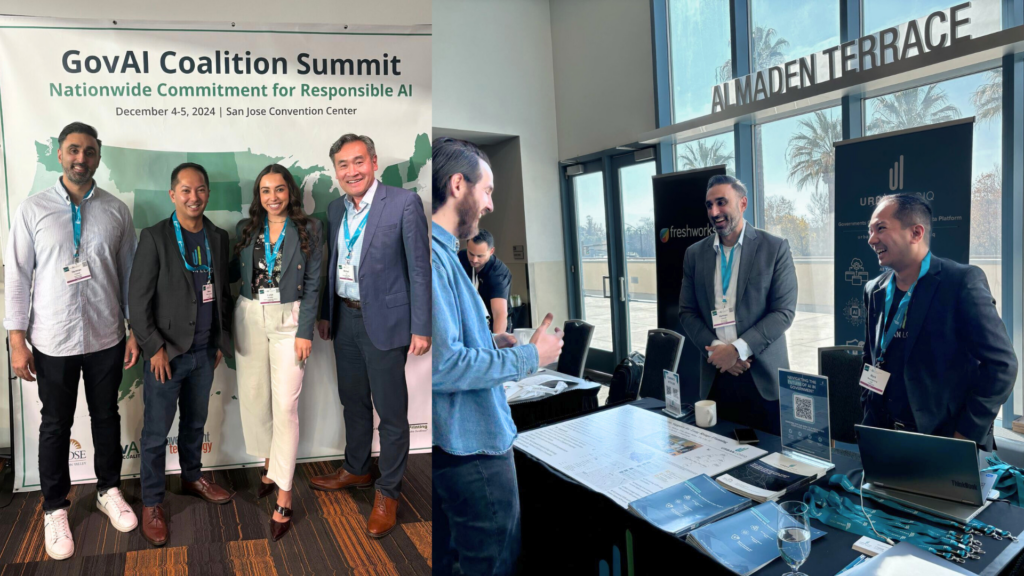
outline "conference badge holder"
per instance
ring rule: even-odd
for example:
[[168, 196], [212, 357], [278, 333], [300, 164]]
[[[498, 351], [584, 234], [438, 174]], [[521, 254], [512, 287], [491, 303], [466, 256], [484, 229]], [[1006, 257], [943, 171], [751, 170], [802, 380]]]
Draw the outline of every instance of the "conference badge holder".
[[88, 266], [86, 262], [76, 262], [63, 268], [64, 275], [67, 285], [71, 285], [88, 280], [92, 277]]
[[832, 470], [835, 466], [831, 461], [831, 442], [829, 412], [828, 381], [827, 377], [779, 369], [781, 435], [783, 455], [798, 461], [827, 470]]
[[276, 304], [280, 303], [280, 288], [260, 288], [258, 294], [260, 305]]
[[203, 304], [213, 302], [214, 298], [214, 288], [212, 283], [208, 282], [203, 286], [202, 296], [202, 300]]
[[348, 282], [356, 282], [355, 271], [356, 266], [351, 264], [338, 264], [338, 280]]
[[883, 394], [887, 384], [890, 374], [884, 370], [873, 365], [865, 364], [860, 381], [861, 386], [877, 394]]
[[717, 308], [711, 311], [713, 328], [717, 329], [729, 326], [735, 325], [736, 323], [734, 308], [731, 307], [727, 308]]

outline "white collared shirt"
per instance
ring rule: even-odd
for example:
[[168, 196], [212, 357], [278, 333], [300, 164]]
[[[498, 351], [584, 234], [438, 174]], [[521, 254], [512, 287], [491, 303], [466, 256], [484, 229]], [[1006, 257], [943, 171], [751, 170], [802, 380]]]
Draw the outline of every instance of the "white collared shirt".
[[128, 296], [129, 279], [137, 241], [131, 213], [125, 203], [98, 187], [81, 203], [81, 234], [80, 261], [88, 265], [92, 279], [68, 286], [62, 268], [73, 263], [75, 250], [70, 197], [60, 180], [54, 186], [33, 195], [20, 204], [12, 221], [5, 257], [5, 293], [6, 315], [3, 326], [8, 330], [27, 330], [27, 339], [34, 348], [49, 356], [74, 356], [105, 350], [117, 344], [125, 335], [124, 320], [128, 315]]
[[[739, 274], [743, 240], [748, 225], [744, 219], [740, 237], [732, 249], [725, 247], [726, 262], [730, 259], [730, 250], [734, 251], [732, 257], [732, 274], [729, 287], [725, 297], [726, 302], [723, 302], [722, 283], [722, 268], [720, 252], [723, 248], [720, 244], [719, 234], [715, 233], [713, 247], [716, 253], [716, 260], [714, 285], [715, 289], [715, 308], [734, 308], [734, 313], [738, 304], [736, 295], [739, 282]], [[752, 354], [749, 346], [742, 338], [738, 338], [737, 325], [735, 324], [715, 329], [717, 339], [713, 341], [712, 346], [730, 342], [737, 350], [740, 359], [746, 361]]]
[[[350, 234], [354, 235], [364, 217], [368, 217], [377, 187], [379, 182], [375, 179], [360, 202], [357, 210], [353, 202], [347, 194], [343, 196], [346, 209], [344, 217], [347, 221]], [[360, 301], [360, 297], [357, 274], [355, 282], [337, 280], [336, 285], [336, 292], [339, 297]], [[353, 246], [350, 263], [358, 268], [360, 261], [361, 250], [366, 232], [365, 226]], [[349, 256], [344, 236], [344, 229], [340, 229], [338, 235], [337, 246], [338, 264], [344, 263]], [[338, 274], [337, 269], [331, 273]]]

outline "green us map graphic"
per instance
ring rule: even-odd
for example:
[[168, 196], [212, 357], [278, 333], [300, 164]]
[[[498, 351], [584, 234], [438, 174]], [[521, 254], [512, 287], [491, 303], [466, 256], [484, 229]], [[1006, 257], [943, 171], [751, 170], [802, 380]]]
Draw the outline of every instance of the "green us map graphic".
[[[171, 152], [109, 146], [102, 146], [101, 162], [96, 174], [100, 187], [126, 200], [125, 195], [134, 195], [133, 218], [137, 232], [167, 218], [173, 210], [168, 194], [172, 169], [184, 162], [194, 162], [203, 166], [209, 174], [210, 197], [206, 211], [207, 217], [234, 236], [235, 224], [247, 215], [256, 175], [269, 164], [285, 163], [303, 192], [305, 212], [327, 224], [327, 205], [340, 195], [332, 167], [323, 165], [302, 166], [295, 162], [287, 163], [285, 157], [260, 154], [249, 150], [233, 152]], [[417, 134], [412, 155], [408, 160], [386, 167], [377, 174], [383, 184], [415, 191], [430, 184], [421, 178], [421, 171], [431, 158], [430, 140], [428, 134]], [[36, 170], [30, 195], [51, 187], [63, 173], [57, 157], [58, 145], [56, 138], [35, 142], [37, 161]], [[133, 398], [143, 382], [142, 361], [124, 373], [117, 402]], [[214, 390], [211, 395], [220, 395], [222, 391]], [[227, 365], [234, 370], [233, 361]]]

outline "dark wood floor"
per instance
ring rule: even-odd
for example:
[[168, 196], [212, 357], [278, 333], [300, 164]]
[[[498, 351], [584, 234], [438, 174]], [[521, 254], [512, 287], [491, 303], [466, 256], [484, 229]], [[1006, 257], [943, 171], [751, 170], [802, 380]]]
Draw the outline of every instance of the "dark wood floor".
[[[259, 576], [288, 575], [429, 575], [431, 570], [431, 454], [410, 455], [398, 512], [399, 527], [379, 541], [367, 536], [365, 529], [375, 493], [371, 488], [328, 493], [310, 489], [308, 478], [335, 470], [340, 461], [299, 464], [294, 480], [293, 529], [277, 543], [270, 541], [269, 523], [274, 497], [257, 500], [254, 493], [260, 479], [256, 468], [208, 472], [218, 484], [238, 492], [230, 505], [217, 506], [180, 493], [180, 476], [169, 476], [166, 503], [171, 537], [166, 547], [154, 548], [145, 541], [138, 530], [125, 534], [114, 529], [105, 515], [95, 509], [95, 485], [83, 485], [72, 487], [70, 518], [76, 549], [73, 558], [57, 562], [44, 553], [42, 500], [39, 492], [15, 494], [10, 505], [0, 510], [0, 575], [213, 575], [236, 574]], [[138, 479], [121, 483], [126, 498], [139, 515], [142, 505]]]

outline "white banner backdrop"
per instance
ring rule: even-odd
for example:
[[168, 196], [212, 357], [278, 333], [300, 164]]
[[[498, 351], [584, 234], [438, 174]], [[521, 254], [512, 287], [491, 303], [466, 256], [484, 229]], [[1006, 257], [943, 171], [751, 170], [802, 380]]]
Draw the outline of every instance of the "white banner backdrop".
[[[278, 162], [290, 168], [303, 190], [306, 212], [326, 221], [327, 204], [340, 195], [327, 151], [342, 133], [368, 134], [375, 140], [382, 182], [418, 191], [429, 211], [431, 99], [431, 26], [395, 27], [288, 25], [273, 29], [257, 25], [91, 21], [0, 17], [0, 147], [2, 151], [0, 225], [5, 246], [12, 216], [23, 199], [54, 184], [60, 175], [56, 138], [64, 125], [77, 120], [95, 126], [103, 143], [96, 184], [123, 200], [133, 212], [137, 232], [169, 216], [174, 209], [167, 195], [171, 169], [183, 161], [202, 163], [210, 174], [211, 196], [206, 215], [234, 238], [235, 225], [248, 211], [255, 176], [267, 164]], [[300, 400], [300, 461], [342, 458], [345, 440], [332, 345], [315, 337]], [[206, 469], [232, 468], [262, 463], [244, 451], [233, 361], [217, 370], [213, 385], [202, 460]], [[16, 491], [39, 490], [38, 435], [41, 407], [35, 383], [12, 380]], [[122, 425], [123, 477], [138, 477], [140, 440], [143, 418], [142, 363], [125, 373], [118, 399]], [[430, 355], [407, 361], [412, 452], [427, 452], [431, 445]], [[74, 483], [94, 482], [92, 439], [84, 390], [80, 390], [68, 457]], [[176, 420], [168, 437], [167, 473], [178, 472]]]

